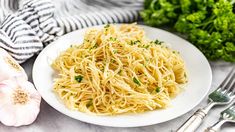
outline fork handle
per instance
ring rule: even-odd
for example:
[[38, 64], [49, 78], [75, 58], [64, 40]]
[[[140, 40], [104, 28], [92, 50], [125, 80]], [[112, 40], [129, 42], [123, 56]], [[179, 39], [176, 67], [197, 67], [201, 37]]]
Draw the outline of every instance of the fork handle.
[[204, 131], [207, 132], [218, 132], [219, 131], [221, 126], [226, 122], [228, 121], [226, 120], [221, 120], [215, 123], [215, 124], [210, 127], [209, 127]]
[[176, 132], [193, 132], [199, 127], [207, 113], [207, 112], [202, 109], [200, 109], [194, 113], [185, 123], [176, 130]]

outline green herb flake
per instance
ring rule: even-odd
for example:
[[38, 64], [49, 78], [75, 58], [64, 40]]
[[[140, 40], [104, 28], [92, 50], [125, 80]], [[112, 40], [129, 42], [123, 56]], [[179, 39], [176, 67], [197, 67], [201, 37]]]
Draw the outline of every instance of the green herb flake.
[[111, 62], [113, 63], [117, 62], [113, 59], [111, 59]]
[[93, 102], [91, 98], [86, 105], [87, 109], [88, 108], [93, 105]]
[[176, 54], [180, 54], [180, 52], [176, 51], [172, 51], [172, 53]]
[[109, 28], [110, 26], [110, 24], [108, 24], [103, 27], [105, 28]]
[[151, 46], [149, 45], [145, 45], [144, 48], [147, 49]]
[[118, 74], [121, 74], [122, 70], [119, 70]]
[[154, 42], [156, 45], [161, 45], [163, 42], [156, 39]]
[[86, 42], [91, 42], [87, 39], [85, 39]]
[[94, 49], [98, 48], [98, 44], [97, 43], [93, 45], [89, 50], [90, 52], [93, 48]]
[[185, 79], [187, 76], [187, 74], [185, 72], [184, 75]]
[[112, 41], [116, 41], [118, 39], [116, 38], [110, 37], [109, 39]]
[[131, 40], [130, 46], [131, 45], [137, 45], [135, 44], [140, 43], [140, 40], [136, 40], [136, 41]]
[[113, 50], [113, 52], [115, 55], [118, 51], [117, 50]]
[[155, 91], [158, 93], [160, 92], [161, 88], [160, 87], [156, 87]]
[[83, 77], [84, 76], [79, 75], [77, 76], [75, 76], [75, 80], [79, 83], [82, 81]]
[[92, 47], [93, 49], [98, 47], [98, 44], [97, 43]]
[[133, 80], [133, 82], [140, 86], [141, 85], [139, 80], [138, 79], [134, 77]]

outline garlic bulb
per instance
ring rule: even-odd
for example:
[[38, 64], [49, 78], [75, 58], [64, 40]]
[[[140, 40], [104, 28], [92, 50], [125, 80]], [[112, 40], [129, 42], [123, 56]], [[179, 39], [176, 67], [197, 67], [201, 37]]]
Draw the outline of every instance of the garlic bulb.
[[24, 70], [10, 55], [4, 50], [0, 48], [0, 81], [1, 81], [12, 78], [13, 77], [18, 77], [24, 80], [27, 80], [28, 79], [27, 75]]
[[41, 97], [34, 87], [33, 84], [25, 80], [19, 80], [16, 78], [12, 78], [14, 79], [6, 80], [0, 82], [0, 122], [8, 126], [18, 126], [31, 124], [36, 118], [40, 110], [40, 107]]

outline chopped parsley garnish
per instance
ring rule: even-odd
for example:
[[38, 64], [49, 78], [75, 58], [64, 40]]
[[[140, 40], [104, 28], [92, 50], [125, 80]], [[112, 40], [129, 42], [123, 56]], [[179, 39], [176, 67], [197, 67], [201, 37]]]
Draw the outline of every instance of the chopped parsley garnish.
[[103, 27], [105, 28], [109, 28], [110, 26], [110, 24], [108, 24]]
[[87, 108], [91, 106], [92, 106], [93, 103], [91, 98], [86, 105]]
[[156, 39], [154, 42], [156, 45], [161, 45], [163, 42]]
[[184, 75], [185, 79], [187, 76], [185, 72]]
[[111, 62], [113, 63], [117, 62], [113, 59], [111, 59]]
[[151, 46], [149, 45], [145, 45], [144, 48], [147, 49]]
[[77, 76], [75, 76], [75, 80], [80, 83], [82, 81], [83, 77], [84, 76], [79, 75]]
[[87, 39], [85, 39], [86, 42], [91, 42]]
[[113, 52], [115, 55], [118, 51], [117, 50], [113, 50]]
[[158, 93], [160, 92], [161, 88], [160, 87], [156, 87], [155, 91]]
[[133, 82], [140, 86], [141, 85], [138, 79], [134, 77], [133, 80]]
[[97, 48], [98, 46], [97, 42], [92, 48]]
[[118, 74], [120, 74], [122, 71], [123, 70], [119, 70]]
[[96, 49], [98, 46], [97, 42], [95, 45], [94, 43], [94, 47], [93, 45], [89, 50], [90, 52], [92, 49]]
[[179, 52], [177, 51], [171, 51], [175, 54], [179, 54]]
[[116, 41], [118, 39], [116, 38], [110, 37], [111, 42], [112, 41]]
[[136, 45], [134, 44], [140, 43], [140, 40], [132, 41], [131, 39], [131, 45]]

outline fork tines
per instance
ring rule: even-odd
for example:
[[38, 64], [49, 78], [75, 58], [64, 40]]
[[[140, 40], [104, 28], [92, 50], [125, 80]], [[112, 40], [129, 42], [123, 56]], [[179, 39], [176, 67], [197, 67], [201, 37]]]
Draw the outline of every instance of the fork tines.
[[[226, 91], [230, 91], [230, 89], [231, 91], [230, 95], [232, 93], [234, 93], [235, 91], [235, 67], [232, 68], [232, 69], [222, 83], [221, 83], [219, 88], [222, 89], [220, 90], [226, 89]], [[233, 89], [232, 90], [231, 89], [232, 87]]]
[[235, 120], [235, 103], [233, 103], [230, 107], [221, 112], [221, 114], [222, 118], [226, 119]]

